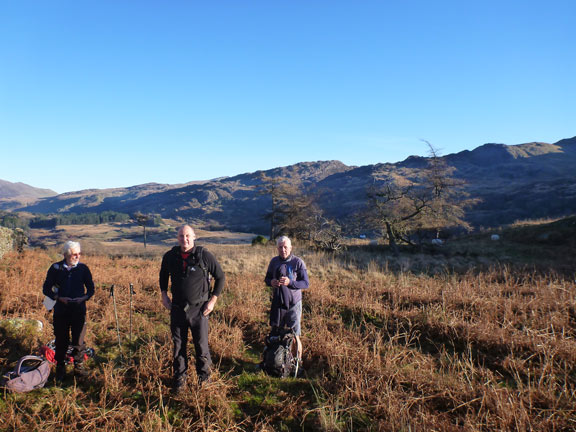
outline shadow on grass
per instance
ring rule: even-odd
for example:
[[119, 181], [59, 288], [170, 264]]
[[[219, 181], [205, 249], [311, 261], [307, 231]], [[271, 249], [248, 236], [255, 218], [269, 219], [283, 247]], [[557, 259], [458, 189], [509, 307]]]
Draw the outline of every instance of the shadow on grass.
[[[349, 327], [364, 334], [374, 329], [378, 329], [388, 336], [395, 345], [418, 350], [422, 353], [436, 358], [440, 367], [440, 356], [447, 354], [452, 357], [456, 357], [469, 359], [475, 367], [489, 369], [501, 378], [503, 383], [510, 386], [520, 378], [524, 383], [528, 383], [530, 377], [518, 371], [511, 371], [506, 365], [505, 359], [511, 355], [523, 360], [533, 367], [542, 367], [546, 359], [539, 355], [535, 355], [533, 347], [524, 343], [511, 341], [510, 343], [474, 339], [470, 334], [467, 327], [459, 325], [449, 326], [428, 322], [425, 315], [407, 317], [398, 312], [391, 312], [388, 316], [383, 316], [349, 308], [343, 308], [341, 315], [344, 323]], [[413, 307], [422, 307], [420, 303]]]

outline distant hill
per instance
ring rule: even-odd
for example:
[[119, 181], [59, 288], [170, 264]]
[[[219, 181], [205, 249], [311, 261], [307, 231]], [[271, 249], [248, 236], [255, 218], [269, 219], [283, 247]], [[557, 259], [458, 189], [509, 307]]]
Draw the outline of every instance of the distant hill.
[[475, 225], [493, 226], [511, 223], [520, 219], [556, 217], [576, 214], [576, 137], [552, 144], [540, 143], [531, 143], [513, 146], [508, 146], [501, 144], [487, 144], [469, 152], [462, 152], [446, 157], [448, 164], [457, 167], [457, 175], [468, 182], [468, 190], [474, 196], [481, 197], [482, 201], [469, 216], [469, 220]]
[[[78, 191], [39, 199], [33, 204], [22, 206], [20, 210], [43, 213], [70, 212], [98, 212], [105, 211], [157, 213], [165, 217], [176, 218], [244, 232], [266, 232], [266, 222], [262, 217], [269, 206], [269, 198], [258, 193], [262, 174], [275, 178], [297, 180], [314, 196], [327, 215], [345, 221], [366, 204], [366, 187], [391, 179], [416, 178], [427, 163], [427, 158], [412, 156], [401, 162], [369, 165], [358, 167], [348, 166], [338, 161], [303, 162], [298, 164], [197, 183], [178, 185], [145, 184], [126, 188]], [[538, 142], [516, 145], [486, 144], [471, 151], [464, 151], [442, 157], [448, 166], [455, 167], [454, 175], [467, 183], [467, 191], [482, 202], [468, 213], [467, 218], [474, 226], [496, 226], [530, 218], [557, 217], [576, 213], [576, 137], [551, 144]]]
[[48, 189], [40, 189], [20, 182], [12, 183], [4, 180], [0, 180], [0, 209], [11, 209], [21, 207], [35, 201], [40, 198], [58, 195], [55, 191]]

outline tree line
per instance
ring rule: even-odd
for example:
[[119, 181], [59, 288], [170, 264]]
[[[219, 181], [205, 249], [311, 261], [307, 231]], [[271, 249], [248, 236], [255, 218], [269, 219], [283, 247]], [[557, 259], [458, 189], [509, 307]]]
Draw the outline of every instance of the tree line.
[[376, 233], [387, 241], [396, 254], [399, 244], [417, 245], [430, 238], [439, 238], [457, 230], [470, 230], [471, 227], [465, 219], [466, 210], [476, 204], [477, 200], [471, 199], [464, 189], [465, 183], [455, 178], [453, 168], [448, 166], [431, 144], [425, 141], [429, 149], [429, 156], [425, 165], [414, 178], [385, 178], [373, 184], [366, 190], [365, 205], [357, 211], [352, 220], [347, 220], [345, 224], [338, 220], [326, 217], [317, 203], [317, 198], [300, 183], [291, 179], [272, 177], [262, 173], [261, 178], [260, 194], [270, 197], [269, 207], [265, 217], [269, 222], [269, 235], [271, 240], [281, 235], [287, 235], [313, 244], [324, 249], [336, 250], [342, 248], [342, 240], [344, 236], [350, 237], [362, 232]]
[[17, 213], [4, 212], [0, 212], [0, 226], [14, 229], [19, 228], [23, 229], [34, 228], [39, 228], [52, 229], [59, 225], [72, 225], [99, 224], [115, 222], [126, 222], [131, 220], [132, 218], [129, 214], [111, 211], [106, 211], [99, 213], [68, 213], [30, 216]]

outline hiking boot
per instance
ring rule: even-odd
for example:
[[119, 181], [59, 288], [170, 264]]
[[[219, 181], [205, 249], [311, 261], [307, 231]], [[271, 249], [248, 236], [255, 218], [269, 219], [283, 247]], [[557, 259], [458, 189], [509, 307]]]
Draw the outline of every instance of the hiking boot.
[[57, 384], [60, 384], [64, 382], [66, 372], [66, 368], [64, 364], [58, 364], [56, 367], [55, 379]]
[[186, 383], [186, 377], [184, 376], [182, 377], [174, 378], [171, 390], [172, 395], [177, 395], [181, 393], [185, 389]]
[[74, 366], [74, 375], [78, 377], [85, 377], [89, 376], [90, 373], [84, 365], [83, 361], [82, 363], [75, 363]]
[[205, 375], [207, 376], [199, 376], [198, 379], [198, 383], [199, 387], [203, 387], [205, 385], [210, 383], [211, 381], [211, 376], [209, 375]]

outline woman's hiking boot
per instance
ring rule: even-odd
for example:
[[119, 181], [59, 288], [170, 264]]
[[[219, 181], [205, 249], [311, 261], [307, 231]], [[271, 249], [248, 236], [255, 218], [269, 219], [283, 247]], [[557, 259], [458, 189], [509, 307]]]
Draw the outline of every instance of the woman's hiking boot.
[[57, 384], [62, 384], [65, 378], [66, 372], [66, 368], [65, 364], [58, 363], [56, 367], [55, 380]]

